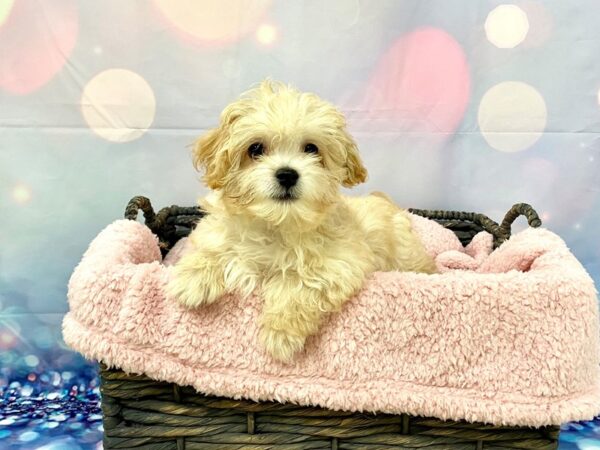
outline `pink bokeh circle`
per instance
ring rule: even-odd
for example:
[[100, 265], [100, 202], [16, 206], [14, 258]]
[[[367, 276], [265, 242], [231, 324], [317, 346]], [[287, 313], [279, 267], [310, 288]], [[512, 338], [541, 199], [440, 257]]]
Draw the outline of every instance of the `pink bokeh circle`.
[[61, 70], [75, 46], [78, 32], [78, 15], [75, 0], [54, 0], [50, 2], [42, 2], [31, 0], [20, 0], [14, 3], [10, 14], [0, 30], [0, 88], [13, 94], [24, 95], [35, 91], [47, 83]]
[[427, 27], [415, 30], [397, 39], [379, 60], [369, 80], [362, 106], [368, 113], [369, 118], [376, 122], [404, 130], [446, 134], [454, 132], [462, 120], [468, 104], [470, 89], [470, 80], [469, 67], [463, 49], [451, 35], [439, 28]]

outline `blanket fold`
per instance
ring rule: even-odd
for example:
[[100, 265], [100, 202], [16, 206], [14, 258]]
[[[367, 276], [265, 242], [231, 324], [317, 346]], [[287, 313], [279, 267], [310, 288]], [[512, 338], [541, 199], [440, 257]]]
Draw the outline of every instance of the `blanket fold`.
[[[411, 414], [505, 425], [540, 426], [589, 419], [600, 411], [600, 348], [596, 292], [591, 278], [557, 235], [542, 229], [523, 230], [492, 253], [490, 236], [478, 235], [467, 249], [457, 246], [443, 229], [438, 232], [439, 242], [427, 244], [443, 273], [432, 275], [393, 272], [373, 274], [360, 294], [348, 301], [341, 312], [330, 316], [291, 366], [271, 360], [258, 343], [258, 319], [261, 303], [259, 296], [244, 298], [232, 294], [205, 308], [190, 311], [164, 296], [170, 270], [161, 260], [157, 239], [148, 228], [134, 221], [120, 220], [106, 227], [92, 243], [71, 278], [68, 293], [70, 309], [63, 322], [64, 342], [85, 356], [132, 373], [144, 373], [153, 378], [190, 386], [206, 394], [258, 400], [273, 400], [345, 410]], [[435, 229], [415, 218], [415, 229], [432, 239]], [[164, 262], [173, 263], [185, 247], [184, 241]]]

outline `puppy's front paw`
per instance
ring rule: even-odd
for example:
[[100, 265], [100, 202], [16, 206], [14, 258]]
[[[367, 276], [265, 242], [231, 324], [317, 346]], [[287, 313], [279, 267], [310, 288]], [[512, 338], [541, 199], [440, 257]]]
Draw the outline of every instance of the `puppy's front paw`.
[[303, 349], [305, 342], [305, 338], [303, 337], [291, 334], [284, 331], [263, 327], [260, 335], [263, 345], [269, 354], [275, 359], [285, 363], [289, 363], [292, 361], [295, 354]]
[[167, 295], [175, 299], [181, 304], [187, 307], [196, 307], [213, 303], [217, 300], [224, 294], [224, 290], [223, 286], [216, 284], [210, 284], [198, 274], [195, 276], [179, 272], [175, 272], [170, 279], [166, 288]]

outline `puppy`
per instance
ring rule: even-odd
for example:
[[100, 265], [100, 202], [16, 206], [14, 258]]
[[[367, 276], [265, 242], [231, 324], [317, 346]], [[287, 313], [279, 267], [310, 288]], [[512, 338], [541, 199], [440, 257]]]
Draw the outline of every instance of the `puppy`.
[[283, 362], [290, 362], [303, 347], [308, 336], [315, 334], [327, 313], [340, 310], [342, 304], [360, 290], [366, 278], [374, 271], [413, 271], [433, 273], [436, 266], [413, 231], [407, 214], [381, 193], [355, 199], [343, 196], [339, 187], [351, 187], [365, 181], [367, 174], [354, 141], [347, 131], [344, 116], [333, 106], [311, 93], [304, 93], [278, 82], [266, 81], [223, 110], [218, 128], [209, 131], [198, 140], [193, 152], [194, 165], [205, 170], [204, 180], [212, 192], [201, 205], [208, 213], [190, 235], [191, 250], [174, 266], [168, 292], [185, 306], [194, 307], [215, 302], [227, 292], [236, 292], [247, 295], [259, 288], [264, 300], [259, 339], [271, 356]]

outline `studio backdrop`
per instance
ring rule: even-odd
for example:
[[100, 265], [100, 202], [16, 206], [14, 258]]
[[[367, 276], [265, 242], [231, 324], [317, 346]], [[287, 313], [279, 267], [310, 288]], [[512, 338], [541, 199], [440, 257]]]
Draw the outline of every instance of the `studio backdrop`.
[[[81, 395], [98, 393], [93, 366], [66, 348], [61, 338], [61, 320], [67, 308], [66, 293], [69, 276], [92, 238], [106, 225], [121, 217], [128, 200], [137, 194], [149, 197], [156, 208], [173, 204], [192, 205], [207, 192], [191, 163], [190, 146], [199, 135], [217, 124], [220, 111], [244, 91], [267, 77], [316, 93], [343, 110], [370, 174], [367, 182], [351, 191], [356, 195], [376, 190], [387, 192], [404, 207], [477, 211], [499, 221], [513, 203], [528, 202], [537, 209], [545, 226], [562, 236], [596, 281], [600, 283], [600, 249], [597, 224], [600, 220], [600, 9], [596, 0], [565, 1], [423, 0], [339, 1], [265, 0], [156, 0], [152, 1], [0, 0], [0, 389], [24, 394], [52, 390]], [[82, 428], [69, 445], [91, 445], [99, 439], [100, 421]], [[35, 448], [42, 435], [27, 435], [22, 448]]]

